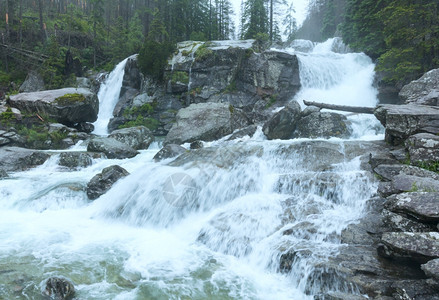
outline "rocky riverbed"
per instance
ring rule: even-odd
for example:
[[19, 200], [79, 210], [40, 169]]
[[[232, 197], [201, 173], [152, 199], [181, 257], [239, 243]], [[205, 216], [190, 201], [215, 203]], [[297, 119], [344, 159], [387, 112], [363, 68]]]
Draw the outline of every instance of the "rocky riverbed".
[[[135, 57], [128, 59], [119, 101], [115, 108], [109, 136], [101, 137], [91, 134], [98, 113], [97, 100], [89, 81], [80, 80], [77, 88], [52, 91], [21, 93], [4, 100], [0, 107], [0, 180], [5, 180], [11, 174], [41, 165], [54, 155], [59, 155], [59, 165], [72, 171], [92, 165], [95, 159], [105, 158], [119, 160], [135, 157], [156, 139], [164, 139], [165, 147], [153, 157], [156, 162], [163, 161], [171, 167], [198, 165], [229, 170], [236, 163], [268, 154], [264, 146], [241, 147], [234, 145], [215, 148], [206, 143], [228, 136], [229, 141], [263, 133], [268, 140], [288, 140], [294, 138], [346, 138], [353, 133], [352, 123], [345, 115], [323, 111], [316, 107], [303, 108], [295, 101], [288, 101], [300, 88], [298, 57], [281, 51], [260, 51], [253, 40], [231, 45], [222, 44], [182, 43], [166, 70], [168, 78], [165, 84], [152, 83], [139, 72]], [[338, 190], [334, 183], [339, 179], [329, 166], [361, 156], [362, 170], [371, 171], [380, 182], [377, 194], [367, 202], [367, 216], [343, 230], [339, 251], [316, 267], [304, 291], [317, 295], [315, 299], [439, 299], [439, 107], [439, 70], [432, 70], [419, 79], [404, 87], [399, 95], [404, 105], [379, 105], [375, 110], [375, 116], [385, 128], [385, 142], [344, 142], [339, 145], [320, 141], [310, 141], [269, 150], [286, 159], [300, 153], [311, 154], [298, 164], [314, 166], [312, 171], [323, 172], [316, 178], [296, 178], [287, 174], [279, 179], [277, 191], [293, 189], [294, 183], [308, 182], [313, 190], [324, 190], [336, 199]], [[103, 195], [119, 180], [129, 175], [128, 171], [116, 165], [110, 165], [96, 173], [85, 186], [81, 186], [90, 201]], [[275, 270], [280, 273], [291, 273], [297, 260], [311, 254], [282, 247]], [[46, 294], [70, 295], [74, 288], [66, 279], [55, 277], [47, 281]], [[223, 225], [224, 219], [219, 215], [210, 228], [200, 233], [196, 241], [209, 246], [209, 235]], [[151, 129], [141, 125], [115, 130], [119, 126], [140, 117], [156, 124]], [[284, 222], [296, 207], [288, 199], [283, 202]], [[87, 149], [79, 152], [61, 151], [80, 143]], [[129, 208], [116, 207], [114, 214], [129, 215]], [[300, 231], [312, 233], [313, 227], [302, 223]], [[281, 234], [292, 237], [297, 229], [289, 228]], [[236, 238], [236, 252], [246, 237]], [[310, 213], [319, 209], [310, 206]]]

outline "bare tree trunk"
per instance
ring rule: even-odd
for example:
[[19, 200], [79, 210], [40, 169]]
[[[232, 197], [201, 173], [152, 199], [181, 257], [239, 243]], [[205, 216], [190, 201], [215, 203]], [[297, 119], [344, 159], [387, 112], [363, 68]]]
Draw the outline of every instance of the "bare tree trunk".
[[21, 47], [22, 41], [22, 0], [20, 0], [19, 3], [19, 43]]
[[5, 16], [6, 32], [6, 43], [10, 42], [9, 41], [10, 36], [9, 23], [9, 0], [5, 0]]
[[326, 109], [343, 111], [356, 113], [373, 114], [375, 109], [374, 107], [362, 107], [350, 106], [338, 105], [322, 103], [303, 100], [304, 104], [308, 106], [315, 106], [317, 107]]
[[39, 16], [40, 28], [42, 40], [42, 41], [44, 44], [46, 40], [45, 25], [43, 19], [43, 5], [42, 0], [38, 0], [39, 10]]

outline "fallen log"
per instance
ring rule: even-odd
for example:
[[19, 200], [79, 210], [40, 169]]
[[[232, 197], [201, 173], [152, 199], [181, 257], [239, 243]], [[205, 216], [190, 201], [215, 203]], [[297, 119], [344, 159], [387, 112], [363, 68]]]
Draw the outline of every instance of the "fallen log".
[[349, 112], [358, 113], [369, 114], [373, 114], [375, 109], [374, 107], [364, 107], [350, 106], [338, 105], [322, 103], [310, 101], [303, 100], [304, 104], [308, 106], [314, 106], [325, 109], [336, 110]]

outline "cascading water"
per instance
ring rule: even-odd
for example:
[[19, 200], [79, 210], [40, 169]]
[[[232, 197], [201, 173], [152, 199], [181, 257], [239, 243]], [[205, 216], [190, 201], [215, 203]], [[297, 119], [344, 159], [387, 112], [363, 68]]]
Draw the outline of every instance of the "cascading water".
[[132, 56], [127, 58], [118, 64], [105, 81], [101, 86], [97, 96], [99, 100], [99, 109], [98, 118], [94, 124], [95, 128], [93, 133], [99, 135], [108, 135], [108, 128], [107, 128], [109, 120], [113, 117], [113, 111], [116, 105], [119, 100], [120, 93], [123, 81], [125, 70], [125, 66], [128, 60], [134, 56]]
[[[92, 166], [73, 170], [58, 166], [56, 154], [42, 166], [25, 172], [19, 172], [0, 182], [0, 299], [38, 299], [46, 279], [51, 276], [64, 276], [75, 283], [78, 299], [284, 299], [307, 300], [326, 290], [342, 290], [353, 294], [356, 290], [337, 281], [323, 282], [322, 264], [338, 252], [341, 231], [363, 215], [365, 202], [375, 193], [376, 185], [373, 176], [361, 169], [360, 155], [368, 154], [368, 141], [312, 140], [267, 141], [259, 129], [253, 138], [244, 138], [239, 141], [217, 141], [202, 149], [188, 152], [173, 161], [153, 162], [152, 157], [159, 149], [157, 144], [130, 160], [95, 159]], [[105, 167], [117, 164], [129, 171], [130, 175], [118, 181], [110, 191], [93, 202], [89, 201], [84, 190], [87, 182]], [[316, 90], [330, 90], [345, 82], [328, 73], [326, 80], [322, 77], [315, 82], [332, 81], [321, 85], [303, 82], [302, 95], [309, 95]], [[359, 58], [343, 58], [354, 54], [338, 54], [346, 61], [339, 64], [358, 63]], [[304, 62], [305, 53], [300, 55], [302, 73], [312, 73]], [[356, 67], [348, 64], [344, 70], [335, 71], [342, 77]], [[334, 63], [332, 53], [328, 52], [327, 64]], [[372, 91], [368, 100], [372, 104], [376, 99]], [[368, 83], [356, 82], [360, 87]], [[367, 76], [357, 80], [368, 80]]]

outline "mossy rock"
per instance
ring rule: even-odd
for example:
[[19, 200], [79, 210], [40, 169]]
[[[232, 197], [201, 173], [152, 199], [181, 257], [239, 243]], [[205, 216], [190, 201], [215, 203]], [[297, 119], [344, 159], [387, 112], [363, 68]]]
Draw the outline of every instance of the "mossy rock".
[[66, 94], [62, 96], [55, 99], [55, 103], [66, 106], [69, 105], [75, 104], [79, 102], [79, 103], [83, 103], [86, 99], [84, 95], [82, 94], [75, 93], [71, 94]]

